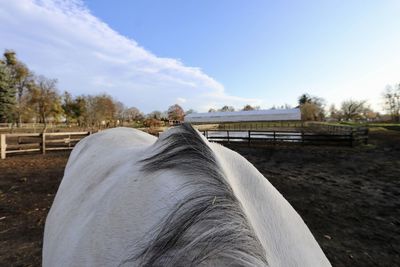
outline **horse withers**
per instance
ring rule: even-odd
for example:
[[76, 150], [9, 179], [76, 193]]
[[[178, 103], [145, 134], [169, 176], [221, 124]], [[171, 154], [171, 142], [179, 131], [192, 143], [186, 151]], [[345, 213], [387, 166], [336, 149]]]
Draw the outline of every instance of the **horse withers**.
[[330, 266], [329, 262], [304, 222], [292, 207], [256, 168], [240, 155], [218, 144], [208, 142], [202, 135], [189, 124], [184, 124], [166, 131], [158, 138], [137, 130], [126, 128], [116, 128], [104, 131], [85, 138], [73, 149], [65, 170], [64, 176], [46, 221], [43, 250], [43, 266], [237, 266]]

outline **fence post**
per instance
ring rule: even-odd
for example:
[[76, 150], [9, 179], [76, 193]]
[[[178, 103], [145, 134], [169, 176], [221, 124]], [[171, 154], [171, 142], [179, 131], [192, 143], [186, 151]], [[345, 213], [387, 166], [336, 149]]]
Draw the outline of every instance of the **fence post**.
[[5, 134], [1, 134], [0, 137], [0, 143], [1, 159], [5, 159], [6, 157], [6, 136]]
[[353, 128], [351, 131], [351, 146], [354, 147], [355, 143], [355, 132]]
[[249, 132], [251, 132], [249, 129], [248, 134], [248, 145], [250, 148], [251, 137], [251, 133]]
[[229, 131], [227, 131], [227, 138], [229, 144], [230, 142], [230, 140], [229, 137], [230, 139], [229, 135]]
[[45, 144], [46, 140], [46, 133], [44, 132], [42, 132], [41, 137], [42, 137], [41, 150], [42, 154], [45, 154], [46, 148], [46, 142]]

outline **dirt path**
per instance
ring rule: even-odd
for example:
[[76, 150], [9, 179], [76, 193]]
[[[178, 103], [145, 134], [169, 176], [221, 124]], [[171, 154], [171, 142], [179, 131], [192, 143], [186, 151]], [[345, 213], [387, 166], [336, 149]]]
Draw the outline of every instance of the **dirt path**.
[[275, 186], [300, 214], [323, 249], [333, 266], [400, 266], [400, 132], [395, 133], [386, 133], [385, 136], [371, 134], [372, 146], [360, 148], [282, 147], [270, 147], [263, 150], [243, 147], [234, 147], [234, 149], [246, 157]]
[[0, 160], [0, 266], [41, 266], [41, 253], [43, 230], [45, 219], [59, 184], [63, 175], [64, 168], [69, 154], [63, 153], [52, 153], [45, 156], [39, 155], [30, 155], [10, 157], [4, 160]]
[[[300, 214], [308, 225], [323, 249], [334, 266], [398, 266], [400, 259], [400, 132], [371, 132], [371, 146], [360, 148], [286, 147], [281, 146], [261, 148], [233, 147], [255, 165], [288, 200]], [[64, 168], [68, 157], [68, 153], [54, 153], [44, 156], [38, 155], [15, 156], [0, 161], [0, 266], [40, 266], [43, 229], [45, 218], [63, 174]]]

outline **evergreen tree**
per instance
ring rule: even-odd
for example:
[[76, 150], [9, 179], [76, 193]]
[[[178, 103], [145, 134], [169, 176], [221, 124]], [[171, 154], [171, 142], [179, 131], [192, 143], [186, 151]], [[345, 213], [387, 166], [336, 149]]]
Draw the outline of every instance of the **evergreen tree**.
[[16, 102], [16, 90], [12, 82], [12, 74], [10, 70], [7, 66], [5, 62], [0, 60], [0, 122], [9, 122], [13, 121], [14, 117], [14, 110]]
[[19, 126], [22, 120], [22, 114], [27, 112], [28, 108], [24, 100], [24, 96], [27, 91], [29, 86], [34, 82], [33, 79], [34, 78], [32, 74], [26, 65], [17, 59], [16, 53], [12, 50], [5, 50], [4, 54], [4, 62], [9, 71], [10, 75], [9, 83], [11, 88], [12, 86], [15, 90], [15, 98], [16, 98], [14, 106], [14, 117]]
[[309, 96], [311, 95], [305, 93], [301, 95], [298, 99], [299, 106], [296, 107], [301, 109], [301, 117], [303, 121], [320, 121], [324, 119], [325, 117], [325, 100], [321, 98], [314, 96]]

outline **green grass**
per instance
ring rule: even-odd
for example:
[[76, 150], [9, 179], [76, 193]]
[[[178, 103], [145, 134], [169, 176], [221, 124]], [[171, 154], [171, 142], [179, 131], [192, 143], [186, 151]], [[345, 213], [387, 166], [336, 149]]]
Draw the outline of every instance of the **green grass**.
[[360, 127], [400, 127], [400, 123], [377, 123], [359, 122], [318, 122], [323, 125], [334, 126], [339, 126]]
[[375, 127], [384, 127], [391, 126], [400, 127], [400, 123], [377, 123], [359, 122], [340, 122], [339, 125], [343, 125], [358, 126]]
[[370, 127], [369, 130], [371, 132], [377, 132], [388, 131], [388, 129], [383, 127]]

